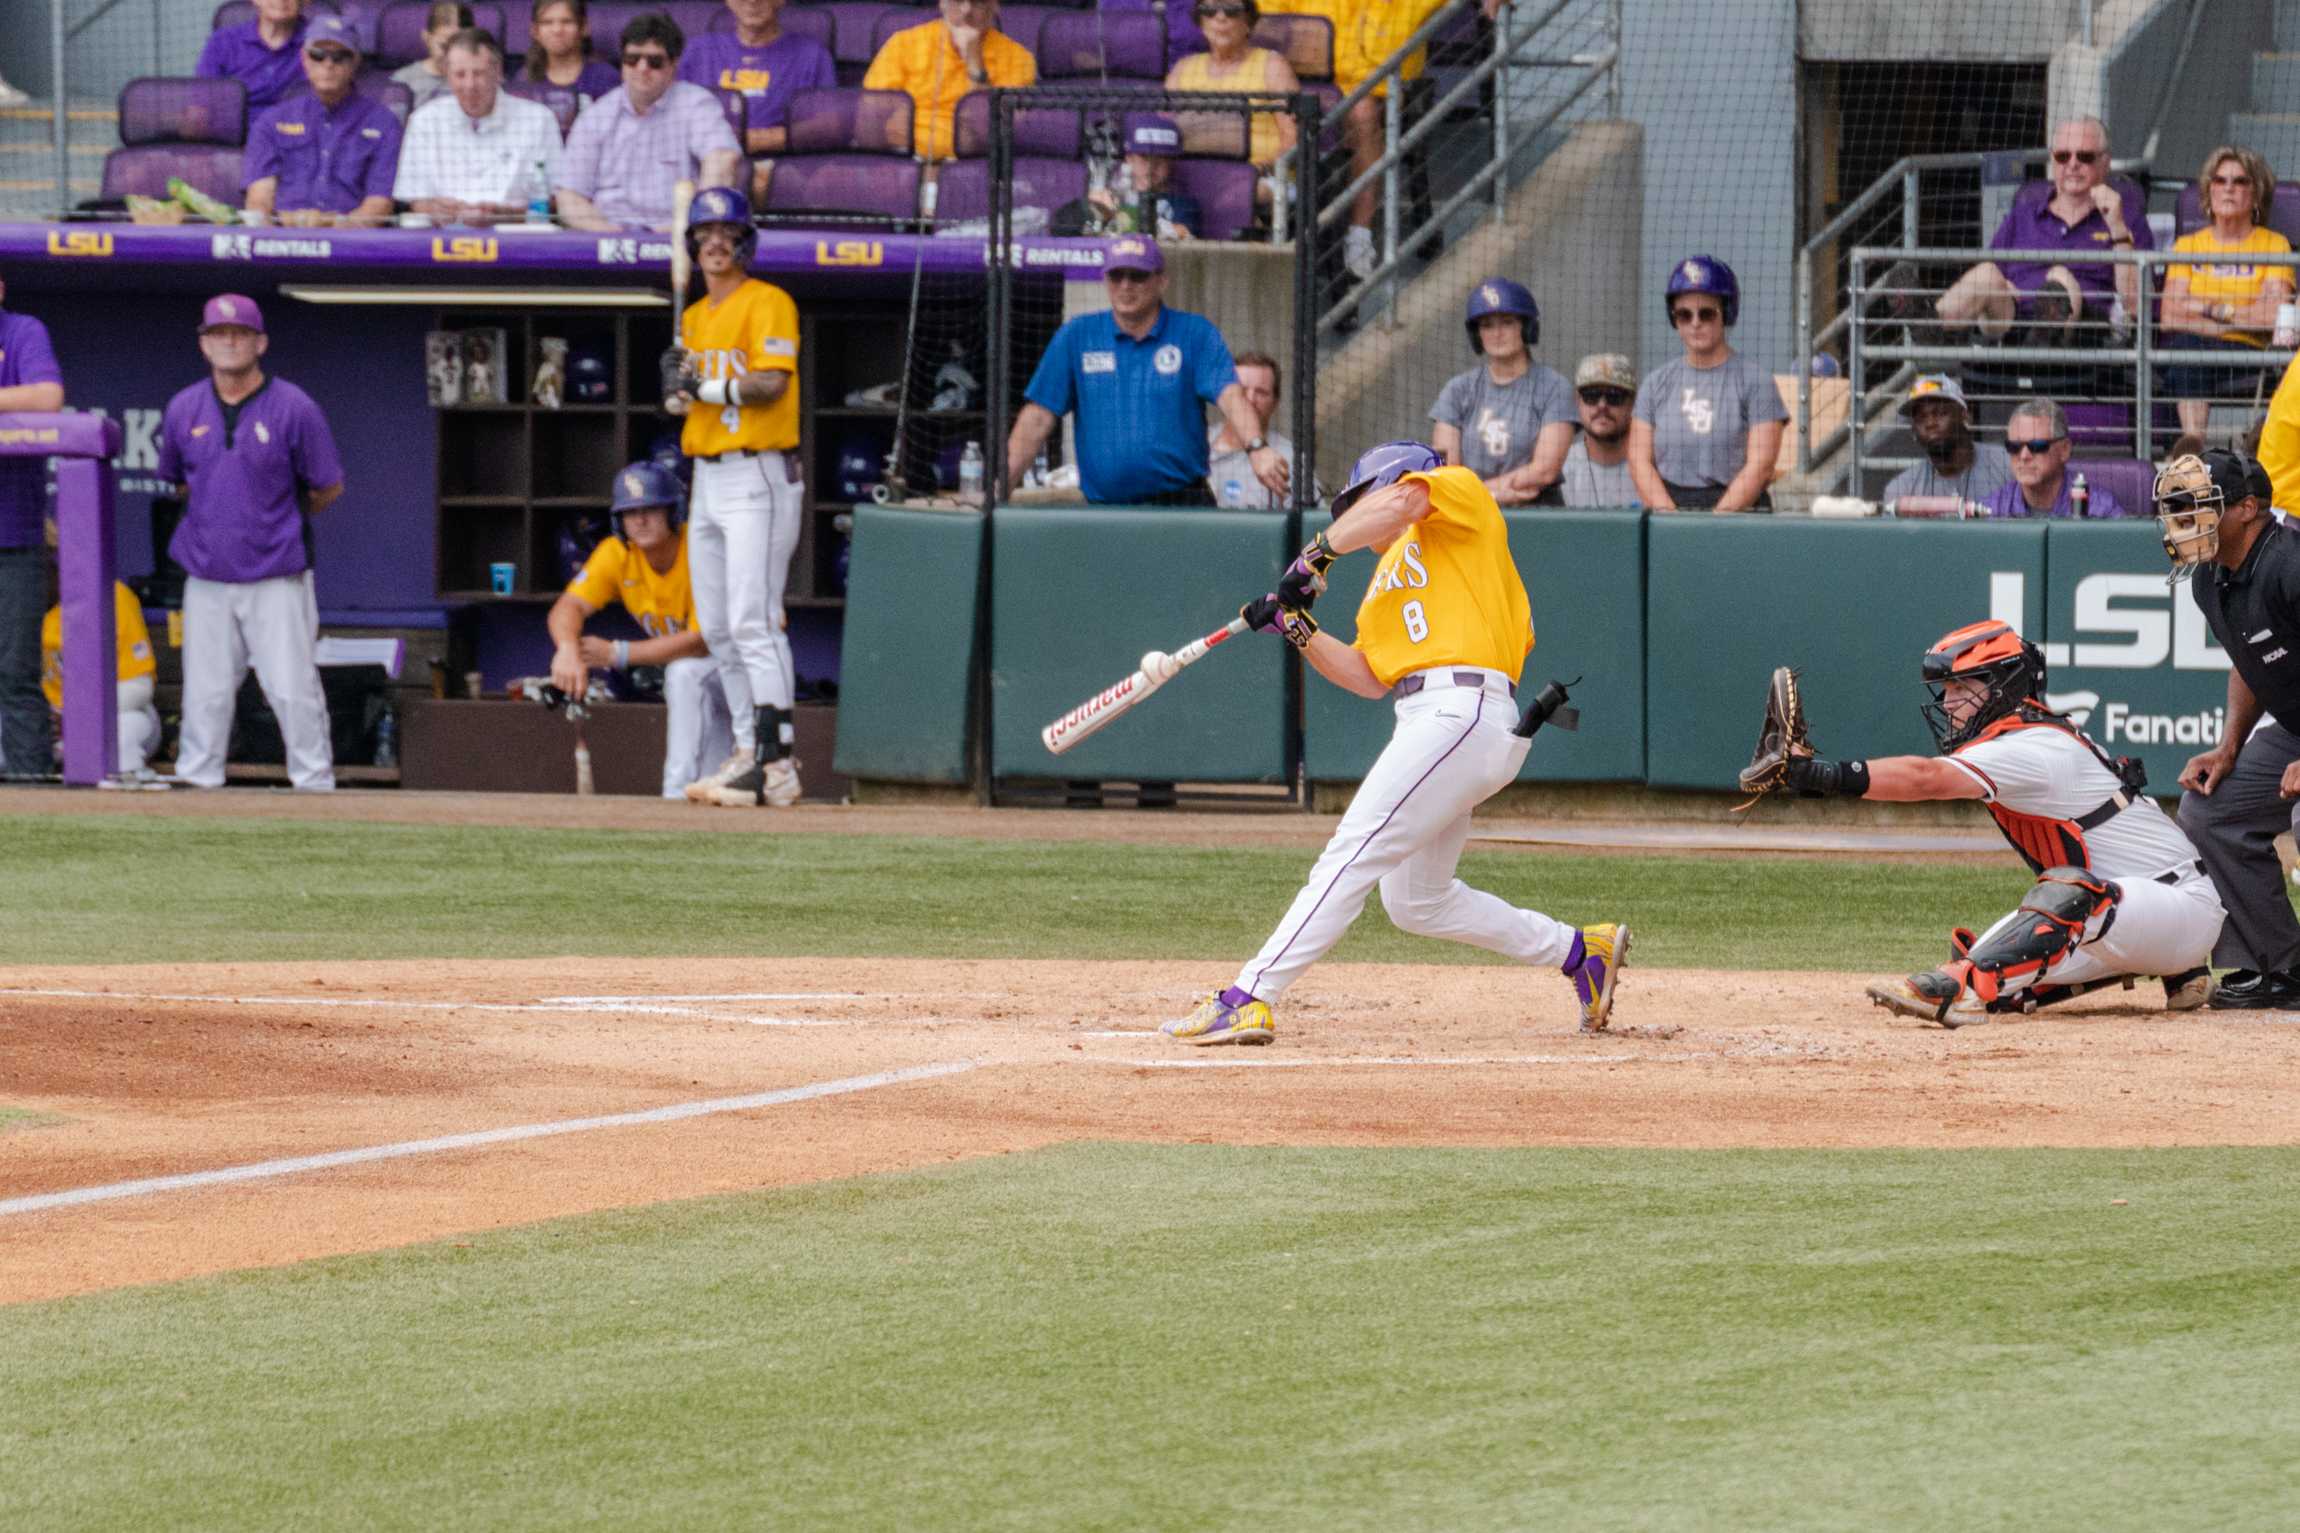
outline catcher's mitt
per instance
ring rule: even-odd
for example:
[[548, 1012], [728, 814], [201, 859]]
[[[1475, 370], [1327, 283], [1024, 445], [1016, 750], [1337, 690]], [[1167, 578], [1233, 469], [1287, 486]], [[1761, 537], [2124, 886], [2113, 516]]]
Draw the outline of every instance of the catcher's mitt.
[[1813, 751], [1797, 679], [1797, 672], [1787, 667], [1776, 667], [1768, 682], [1764, 719], [1752, 760], [1738, 775], [1740, 788], [1753, 796], [1734, 811], [1747, 810], [1768, 793], [1790, 785], [1795, 759], [1812, 757]]

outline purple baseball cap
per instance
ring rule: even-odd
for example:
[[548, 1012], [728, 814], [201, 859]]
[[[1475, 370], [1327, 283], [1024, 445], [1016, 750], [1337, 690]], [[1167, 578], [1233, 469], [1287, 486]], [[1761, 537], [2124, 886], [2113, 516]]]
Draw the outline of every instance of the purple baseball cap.
[[200, 330], [201, 334], [213, 328], [237, 326], [263, 334], [265, 329], [261, 312], [254, 300], [243, 295], [226, 293], [210, 299], [204, 307]]
[[307, 20], [302, 47], [306, 51], [324, 43], [336, 45], [348, 50], [356, 56], [364, 54], [357, 30], [349, 20], [339, 15], [322, 13], [313, 15]]
[[1139, 236], [1127, 236], [1113, 240], [1107, 247], [1103, 264], [1105, 272], [1130, 271], [1154, 274], [1163, 272], [1163, 260], [1160, 248], [1155, 240]]
[[1149, 112], [1130, 113], [1126, 120], [1125, 152], [1162, 157], [1179, 157], [1183, 152], [1182, 134], [1174, 119], [1164, 114]]

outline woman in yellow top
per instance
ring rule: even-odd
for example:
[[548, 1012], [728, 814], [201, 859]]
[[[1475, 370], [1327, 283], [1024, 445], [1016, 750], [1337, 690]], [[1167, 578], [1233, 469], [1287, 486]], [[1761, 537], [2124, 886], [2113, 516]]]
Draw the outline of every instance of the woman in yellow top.
[[[1293, 68], [1281, 54], [1252, 44], [1252, 33], [1261, 16], [1258, 0], [1199, 0], [1193, 11], [1208, 47], [1206, 52], [1189, 54], [1175, 63], [1167, 76], [1166, 89], [1179, 92], [1257, 92], [1295, 94], [1302, 88]], [[1291, 116], [1273, 112], [1253, 113], [1249, 125], [1248, 157], [1257, 168], [1268, 173], [1281, 153], [1294, 147], [1298, 127]], [[1259, 199], [1268, 204], [1272, 195], [1271, 183], [1264, 180]], [[1194, 119], [1212, 114], [1180, 114], [1186, 130]]]
[[[2275, 194], [2276, 179], [2263, 158], [2251, 149], [2223, 145], [2207, 156], [2197, 184], [2211, 223], [2175, 241], [2173, 252], [2223, 257], [2218, 262], [2169, 266], [2159, 315], [2166, 348], [2202, 350], [2266, 346], [2278, 306], [2294, 299], [2294, 269], [2225, 258], [2292, 250], [2286, 236], [2261, 224]], [[2259, 369], [2190, 365], [2165, 368], [2167, 390], [2177, 397], [2182, 432], [2203, 436], [2213, 398], [2256, 398], [2264, 374]]]

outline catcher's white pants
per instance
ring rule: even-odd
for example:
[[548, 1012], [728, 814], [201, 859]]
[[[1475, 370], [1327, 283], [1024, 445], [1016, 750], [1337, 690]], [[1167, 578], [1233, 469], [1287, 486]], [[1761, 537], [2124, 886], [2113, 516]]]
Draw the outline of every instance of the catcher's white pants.
[[1386, 913], [1403, 930], [1477, 945], [1527, 964], [1563, 964], [1573, 939], [1574, 927], [1468, 887], [1454, 875], [1475, 806], [1515, 779], [1532, 742], [1513, 733], [1519, 718], [1504, 675], [1487, 671], [1483, 687], [1454, 687], [1451, 677], [1471, 667], [1443, 667], [1431, 673], [1433, 685], [1396, 703], [1397, 730], [1363, 783], [1289, 910], [1258, 955], [1241, 970], [1234, 984], [1264, 1001], [1275, 1002], [1298, 976], [1340, 940], [1378, 883]]
[[[2224, 918], [2224, 909], [2211, 880], [2191, 864], [2182, 870], [2179, 882], [2169, 885], [2148, 879], [2112, 879], [2122, 895], [2105, 933], [2089, 938], [2049, 965], [2031, 983], [2075, 984], [2118, 975], [2169, 976], [2208, 964]], [[1984, 939], [2030, 913], [2017, 910], [2001, 918], [1980, 936]]]
[[755, 705], [792, 709], [795, 680], [783, 601], [788, 572], [800, 530], [802, 485], [786, 473], [786, 455], [770, 452], [699, 460], [695, 463], [688, 535], [688, 553], [698, 625], [714, 657], [723, 662], [720, 674], [737, 746], [752, 747]]
[[734, 751], [734, 741], [729, 710], [719, 676], [721, 662], [714, 656], [688, 656], [668, 662], [664, 667], [664, 695], [666, 706], [666, 744], [661, 791], [664, 798], [681, 800], [685, 786], [710, 774]]
[[334, 789], [329, 721], [315, 658], [318, 623], [311, 573], [248, 582], [220, 582], [188, 577], [183, 593], [182, 716], [176, 776], [198, 787], [222, 786], [236, 694], [251, 664], [281, 729], [291, 784], [304, 791]]
[[144, 769], [160, 733], [161, 721], [154, 703], [155, 677], [147, 675], [118, 681], [116, 687], [118, 771], [131, 774]]

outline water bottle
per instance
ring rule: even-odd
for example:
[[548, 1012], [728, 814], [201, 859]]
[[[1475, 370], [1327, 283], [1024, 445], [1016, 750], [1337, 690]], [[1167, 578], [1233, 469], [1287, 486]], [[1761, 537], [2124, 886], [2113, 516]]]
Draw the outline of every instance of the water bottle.
[[547, 170], [544, 162], [538, 159], [534, 166], [534, 172], [527, 205], [526, 222], [531, 225], [549, 225], [552, 221], [552, 215]]
[[375, 730], [375, 738], [372, 759], [373, 765], [386, 768], [396, 766], [396, 711], [387, 707], [378, 721]]
[[1032, 485], [1042, 487], [1048, 484], [1051, 472], [1048, 453], [1043, 447], [1036, 455], [1028, 482]]
[[2272, 343], [2277, 349], [2289, 349], [2300, 344], [2300, 304], [2286, 303], [2279, 306], [2276, 315]]
[[590, 796], [596, 793], [591, 754], [582, 735], [578, 734], [573, 756], [576, 779], [576, 791], [577, 795]]
[[2089, 513], [2089, 488], [2085, 475], [2080, 472], [2074, 476], [2071, 492], [2073, 516], [2079, 519], [2085, 518]]
[[985, 463], [980, 443], [976, 441], [968, 441], [963, 451], [959, 467], [959, 491], [961, 500], [978, 503], [983, 497], [985, 474]]

